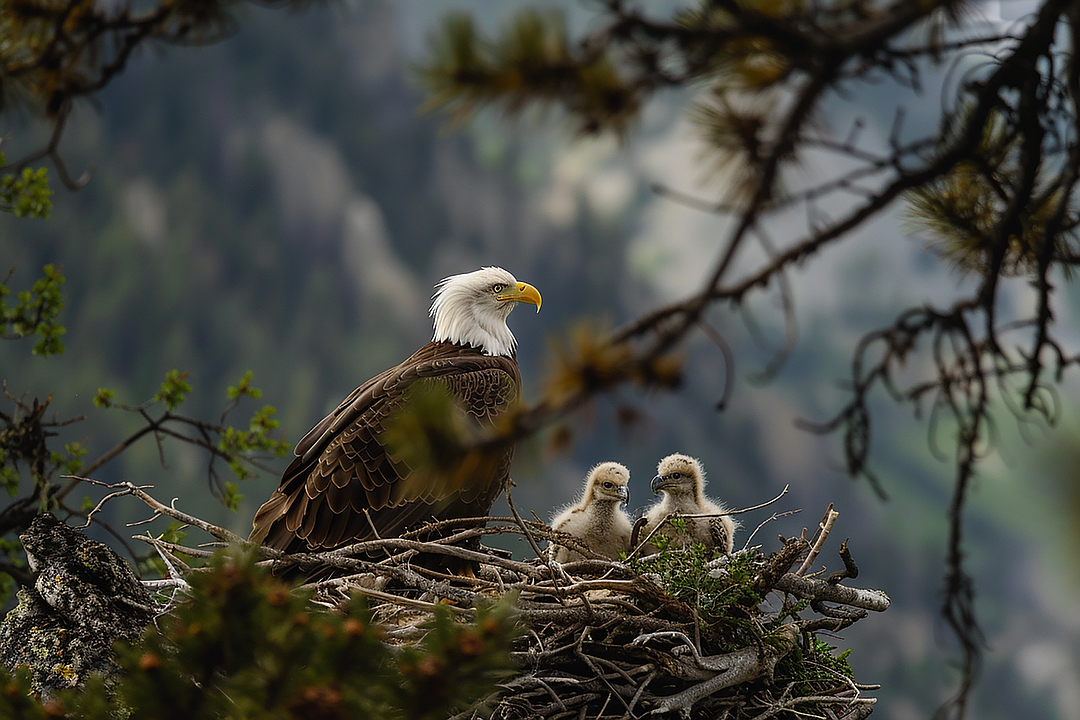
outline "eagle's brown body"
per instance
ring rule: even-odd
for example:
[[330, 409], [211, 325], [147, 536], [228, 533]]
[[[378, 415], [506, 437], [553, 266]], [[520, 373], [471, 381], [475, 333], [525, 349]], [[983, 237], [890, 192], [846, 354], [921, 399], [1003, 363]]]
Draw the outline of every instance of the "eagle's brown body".
[[[441, 443], [461, 444], [461, 423], [487, 424], [518, 400], [520, 377], [515, 354], [516, 341], [505, 321], [517, 303], [541, 304], [540, 292], [502, 268], [486, 267], [473, 272], [448, 277], [437, 285], [431, 308], [434, 328], [433, 339], [400, 364], [363, 383], [296, 445], [295, 458], [283, 474], [278, 488], [256, 514], [250, 539], [287, 552], [328, 549], [364, 540], [399, 537], [406, 531], [431, 521], [485, 516], [507, 479], [514, 449], [510, 442], [487, 454], [447, 450]], [[448, 396], [454, 407], [424, 405], [423, 397]]]
[[395, 537], [423, 522], [447, 518], [485, 516], [509, 473], [514, 448], [509, 446], [495, 464], [496, 472], [477, 477], [444, 496], [428, 493], [414, 498], [406, 497], [406, 482], [412, 471], [404, 461], [387, 453], [383, 437], [386, 421], [403, 407], [407, 390], [421, 380], [442, 384], [471, 419], [487, 423], [517, 400], [521, 378], [515, 357], [489, 356], [478, 350], [446, 342], [430, 342], [405, 361], [362, 384], [295, 446], [296, 457], [283, 475], [279, 487], [255, 515], [252, 538], [268, 546], [287, 551], [338, 547], [342, 544], [380, 537]]

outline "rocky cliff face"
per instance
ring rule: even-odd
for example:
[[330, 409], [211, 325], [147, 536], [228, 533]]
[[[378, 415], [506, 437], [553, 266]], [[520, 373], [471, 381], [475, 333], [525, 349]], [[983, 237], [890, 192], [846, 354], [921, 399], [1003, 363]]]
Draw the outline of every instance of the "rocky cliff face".
[[134, 640], [154, 616], [153, 600], [139, 582], [130, 566], [112, 549], [87, 537], [47, 513], [35, 518], [26, 534], [20, 536], [35, 580], [33, 586], [23, 587], [18, 594], [19, 603], [0, 624], [0, 659], [10, 670], [22, 665], [32, 668], [34, 688], [45, 696], [59, 689], [81, 686], [92, 672], [112, 676], [117, 671], [110, 654], [112, 645], [117, 639]]

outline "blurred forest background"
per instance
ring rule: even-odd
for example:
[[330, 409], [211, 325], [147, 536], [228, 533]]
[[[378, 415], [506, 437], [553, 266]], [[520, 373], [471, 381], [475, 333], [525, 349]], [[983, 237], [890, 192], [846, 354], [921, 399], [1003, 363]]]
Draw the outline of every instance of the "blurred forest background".
[[[194, 388], [185, 413], [216, 420], [228, 387], [250, 369], [292, 443], [360, 382], [405, 357], [431, 334], [427, 310], [433, 284], [447, 275], [494, 263], [543, 292], [543, 312], [511, 317], [528, 398], [534, 398], [554, 345], [581, 325], [612, 327], [696, 289], [717, 256], [723, 219], [652, 191], [656, 183], [709, 198], [696, 137], [685, 121], [686, 91], [672, 92], [651, 105], [625, 142], [577, 140], [556, 115], [511, 125], [488, 113], [452, 129], [440, 115], [419, 112], [425, 98], [413, 71], [439, 18], [450, 9], [469, 8], [491, 30], [521, 3], [503, 1], [353, 0], [300, 14], [248, 9], [236, 36], [218, 45], [141, 54], [92, 104], [83, 104], [70, 122], [61, 151], [74, 171], [94, 167], [90, 184], [72, 194], [57, 184], [52, 217], [45, 221], [0, 216], [0, 274], [15, 266], [11, 287], [27, 287], [47, 262], [64, 266], [66, 353], [46, 360], [29, 355], [29, 341], [0, 343], [0, 375], [13, 393], [52, 397], [57, 417], [87, 414], [88, 420], [62, 429], [64, 439], [85, 441], [94, 458], [140, 424], [133, 415], [92, 406], [97, 387], [113, 388], [119, 401], [135, 404], [153, 396], [167, 370], [185, 369]], [[736, 350], [736, 387], [724, 412], [714, 408], [724, 391], [724, 357], [702, 336], [689, 344], [683, 390], [660, 396], [621, 390], [575, 417], [572, 445], [561, 449], [545, 436], [518, 447], [515, 504], [545, 520], [577, 492], [586, 469], [600, 460], [619, 460], [632, 470], [632, 508], [646, 505], [657, 459], [674, 451], [698, 456], [709, 471], [709, 492], [740, 508], [769, 500], [789, 483], [792, 491], [776, 506], [741, 517], [751, 530], [774, 510], [804, 509], [765, 527], [755, 544], [814, 525], [829, 501], [841, 512], [834, 538], [847, 538], [862, 572], [857, 584], [889, 592], [893, 608], [844, 632], [860, 680], [883, 683], [876, 716], [897, 720], [929, 717], [954, 687], [956, 650], [938, 615], [952, 466], [934, 457], [925, 420], [883, 402], [876, 409], [873, 457], [889, 501], [843, 474], [837, 437], [818, 437], [795, 427], [796, 419], [825, 420], [842, 404], [854, 344], [862, 334], [891, 322], [901, 308], [950, 296], [959, 280], [935, 259], [894, 210], [861, 229], [857, 238], [792, 277], [799, 336], [794, 352], [771, 381], [756, 381], [784, 340], [782, 312], [774, 294], [755, 297], [745, 318], [715, 312], [711, 319]], [[1008, 417], [999, 418], [1001, 450], [985, 463], [967, 512], [967, 549], [988, 649], [972, 717], [1080, 718], [1080, 516], [1078, 387], [1075, 376], [1062, 387], [1063, 420], [1057, 428], [1019, 427]], [[278, 484], [271, 473], [241, 483], [244, 500], [235, 514], [213, 499], [202, 453], [188, 446], [166, 446], [164, 467], [154, 442], [147, 438], [95, 477], [154, 484], [157, 497], [246, 535], [254, 511]], [[885, 137], [897, 101], [895, 88], [885, 84], [845, 108]], [[31, 124], [14, 124], [4, 148], [12, 158], [42, 139]], [[908, 124], [931, 126], [938, 120], [933, 89], [909, 107]], [[142, 517], [146, 509], [131, 499], [110, 504], [105, 514], [115, 525]], [[1056, 318], [1074, 339], [1080, 300], [1074, 290]], [[1025, 5], [980, 6], [989, 23], [1011, 21]], [[565, 3], [569, 7], [571, 23], [586, 23], [589, 8]]]

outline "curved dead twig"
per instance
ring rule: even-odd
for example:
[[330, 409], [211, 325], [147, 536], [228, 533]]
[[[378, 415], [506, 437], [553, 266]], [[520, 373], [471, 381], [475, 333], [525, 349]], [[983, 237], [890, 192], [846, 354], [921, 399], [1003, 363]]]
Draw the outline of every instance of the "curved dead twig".
[[127, 495], [131, 495], [142, 501], [155, 511], [155, 516], [163, 515], [200, 529], [218, 539], [228, 543], [244, 546], [252, 546], [247, 540], [230, 531], [163, 504], [144, 491], [151, 485], [137, 486], [129, 482], [122, 482], [110, 484], [90, 478], [74, 475], [65, 475], [64, 477], [114, 490], [94, 508], [97, 512], [108, 500]]
[[782, 517], [794, 514], [801, 512], [801, 509], [796, 509], [777, 513], [774, 513], [763, 521], [748, 535], [746, 540], [742, 549], [744, 551], [750, 547], [750, 544], [756, 535], [766, 524]]
[[710, 514], [703, 513], [693, 514], [685, 514], [673, 513], [664, 518], [644, 539], [638, 540], [637, 535], [640, 528], [636, 526], [641, 522], [640, 518], [635, 525], [634, 532], [632, 536], [632, 549], [627, 558], [629, 560], [635, 557], [640, 550], [644, 547], [660, 528], [672, 520], [681, 518], [692, 519], [701, 519], [721, 517], [746, 513], [766, 507], [778, 501], [788, 493], [790, 485], [785, 485], [781, 492], [771, 500], [745, 508]]

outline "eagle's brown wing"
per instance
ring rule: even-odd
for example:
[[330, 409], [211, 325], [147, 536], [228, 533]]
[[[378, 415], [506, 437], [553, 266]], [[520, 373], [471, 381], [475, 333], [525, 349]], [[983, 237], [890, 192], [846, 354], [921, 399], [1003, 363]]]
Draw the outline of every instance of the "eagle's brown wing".
[[484, 356], [480, 351], [448, 343], [428, 343], [404, 362], [361, 385], [296, 445], [296, 456], [283, 475], [278, 489], [256, 514], [251, 538], [268, 546], [288, 551], [336, 547], [346, 543], [381, 537], [395, 537], [423, 521], [486, 514], [508, 474], [513, 451], [512, 445], [485, 471], [469, 476], [469, 481], [457, 488], [424, 487], [404, 460], [387, 453], [384, 436], [387, 420], [402, 409], [408, 390], [419, 382], [441, 383], [471, 419], [487, 422], [517, 400], [520, 377], [515, 358]]
[[713, 548], [721, 551], [727, 554], [731, 554], [733, 547], [733, 523], [728, 517], [717, 517], [708, 519], [709, 533]]

